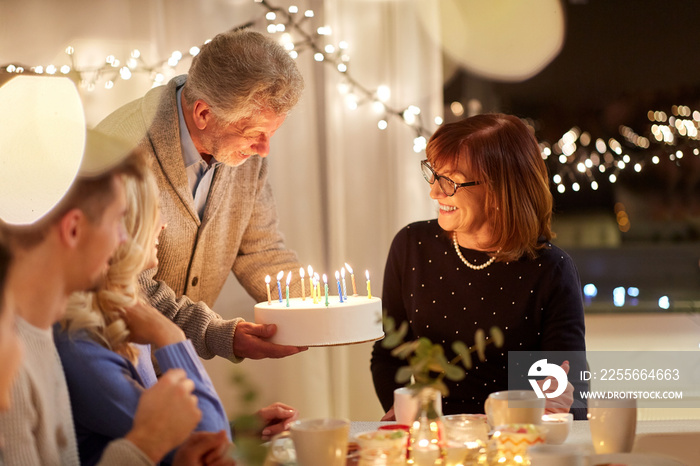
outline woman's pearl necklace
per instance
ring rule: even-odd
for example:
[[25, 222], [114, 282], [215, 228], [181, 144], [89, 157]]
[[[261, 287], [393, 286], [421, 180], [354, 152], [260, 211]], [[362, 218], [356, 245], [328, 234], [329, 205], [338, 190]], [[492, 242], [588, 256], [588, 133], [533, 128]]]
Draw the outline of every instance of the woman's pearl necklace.
[[[459, 245], [457, 237], [457, 232], [453, 232], [453, 242], [456, 253], [464, 264], [471, 269], [476, 270], [481, 270], [487, 267], [492, 264], [495, 260], [495, 256], [492, 256], [488, 261], [481, 265], [474, 265], [468, 262], [462, 254]], [[496, 253], [497, 255], [500, 251], [500, 248]]]

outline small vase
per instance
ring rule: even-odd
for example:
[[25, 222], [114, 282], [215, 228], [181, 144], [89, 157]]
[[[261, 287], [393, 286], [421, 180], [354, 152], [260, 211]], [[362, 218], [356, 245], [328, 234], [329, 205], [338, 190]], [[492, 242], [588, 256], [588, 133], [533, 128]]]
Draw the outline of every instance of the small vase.
[[419, 408], [415, 419], [410, 428], [407, 464], [417, 466], [427, 466], [442, 465], [445, 457], [444, 440], [444, 427], [441, 408], [436, 402], [440, 393], [432, 388], [423, 388], [415, 395], [418, 399]]

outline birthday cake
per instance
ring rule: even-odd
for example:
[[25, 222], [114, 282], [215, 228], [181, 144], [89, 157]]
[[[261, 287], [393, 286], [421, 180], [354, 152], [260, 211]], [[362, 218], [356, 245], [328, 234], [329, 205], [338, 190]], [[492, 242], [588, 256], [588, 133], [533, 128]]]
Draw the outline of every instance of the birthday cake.
[[326, 307], [325, 299], [320, 299], [316, 305], [311, 298], [289, 298], [289, 308], [286, 300], [257, 303], [254, 307], [255, 322], [259, 324], [277, 324], [277, 333], [269, 340], [275, 344], [300, 346], [327, 346], [342, 345], [372, 341], [383, 338], [382, 313], [381, 301], [378, 297], [356, 296], [348, 296], [341, 304], [337, 296], [333, 296]]

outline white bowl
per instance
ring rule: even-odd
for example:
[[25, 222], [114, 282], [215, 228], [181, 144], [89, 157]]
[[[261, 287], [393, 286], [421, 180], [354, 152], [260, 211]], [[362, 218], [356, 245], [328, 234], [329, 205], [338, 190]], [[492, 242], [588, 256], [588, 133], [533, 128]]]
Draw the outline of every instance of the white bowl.
[[565, 442], [571, 430], [573, 421], [573, 414], [569, 413], [558, 413], [554, 414], [546, 414], [542, 416], [542, 426], [544, 427], [546, 434], [546, 443], [549, 444], [559, 445]]

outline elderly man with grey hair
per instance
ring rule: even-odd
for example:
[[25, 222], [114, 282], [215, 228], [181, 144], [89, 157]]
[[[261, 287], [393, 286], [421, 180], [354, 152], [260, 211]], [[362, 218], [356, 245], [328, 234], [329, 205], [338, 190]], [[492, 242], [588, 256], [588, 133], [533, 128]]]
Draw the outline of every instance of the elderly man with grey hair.
[[277, 330], [273, 325], [259, 325], [239, 319], [225, 320], [211, 310], [231, 270], [250, 295], [258, 301], [266, 299], [264, 275], [300, 268], [296, 254], [286, 248], [280, 231], [272, 192], [268, 180], [267, 156], [270, 150], [270, 139], [299, 99], [303, 88], [303, 80], [294, 61], [280, 45], [259, 33], [248, 30], [236, 30], [218, 35], [195, 56], [188, 74], [174, 78], [165, 86], [152, 89], [143, 97], [116, 110], [98, 125], [99, 130], [128, 140], [139, 146], [155, 159], [153, 165], [160, 191], [162, 213], [168, 225], [160, 238], [157, 269], [145, 271], [140, 281], [152, 305], [177, 323], [192, 341], [201, 357], [208, 358], [218, 355], [232, 360], [286, 357], [307, 348], [276, 345], [266, 341]]

